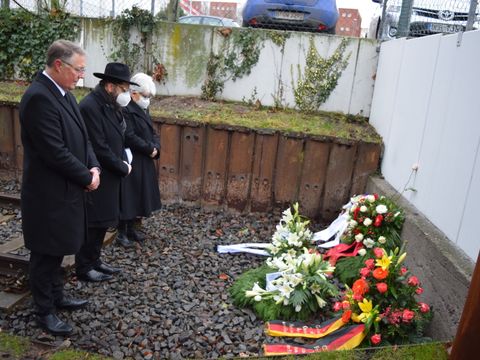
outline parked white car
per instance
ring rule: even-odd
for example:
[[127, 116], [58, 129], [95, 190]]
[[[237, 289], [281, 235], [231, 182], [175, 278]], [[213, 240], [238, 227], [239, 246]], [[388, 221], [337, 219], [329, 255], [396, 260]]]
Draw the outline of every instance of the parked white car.
[[[410, 25], [409, 37], [416, 37], [439, 33], [452, 33], [464, 31], [467, 23], [470, 4], [470, 0], [414, 0]], [[383, 24], [383, 32], [380, 28], [382, 24], [383, 0], [371, 0], [374, 2], [379, 3], [369, 27], [368, 37], [384, 40], [389, 40], [396, 37], [398, 30], [398, 23], [401, 11], [402, 0], [388, 0], [385, 15], [385, 20]], [[477, 7], [476, 16], [474, 26], [478, 28], [479, 14]]]

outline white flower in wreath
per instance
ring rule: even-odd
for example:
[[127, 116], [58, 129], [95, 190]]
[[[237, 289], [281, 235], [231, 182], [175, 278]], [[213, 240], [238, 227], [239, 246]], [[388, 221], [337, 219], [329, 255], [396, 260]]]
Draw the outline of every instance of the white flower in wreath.
[[360, 256], [365, 256], [366, 254], [366, 249], [363, 248], [359, 250], [358, 253]]
[[363, 241], [364, 245], [368, 248], [372, 248], [376, 242], [371, 239], [372, 238], [368, 238]]
[[376, 212], [379, 214], [385, 214], [388, 210], [387, 206], [386, 206], [382, 204], [381, 204], [377, 206], [376, 207]]
[[357, 207], [358, 206], [354, 205], [350, 208], [350, 213], [352, 213], [352, 215], [355, 211]]
[[289, 208], [284, 211], [283, 210], [283, 214], [282, 221], [286, 221], [284, 222], [288, 223], [292, 221], [293, 221], [293, 216], [290, 208]]
[[327, 303], [324, 299], [319, 296], [315, 294], [315, 297], [317, 301], [319, 307], [322, 308], [326, 306], [327, 304]]
[[364, 205], [363, 204], [360, 208], [360, 211], [363, 212], [367, 212], [368, 208]]
[[352, 228], [356, 227], [358, 224], [358, 222], [352, 219], [352, 220], [349, 221], [349, 226]]
[[290, 233], [287, 239], [287, 241], [288, 245], [293, 246], [300, 246], [298, 245], [297, 245], [299, 241], [299, 236], [295, 233]]
[[369, 218], [365, 218], [363, 222], [364, 225], [366, 226], [370, 226], [372, 224], [372, 220]]
[[260, 302], [262, 300], [262, 296], [260, 295], [256, 295], [254, 298], [255, 301]]
[[295, 307], [295, 311], [298, 312], [300, 312], [302, 308], [302, 306], [300, 305], [296, 305]]
[[284, 283], [278, 287], [278, 291], [280, 292], [280, 295], [288, 299], [289, 298], [291, 293], [293, 292], [293, 288], [288, 285], [288, 283]]
[[363, 240], [364, 236], [364, 235], [360, 233], [356, 235], [355, 234], [355, 238], [356, 242], [361, 242]]
[[367, 201], [369, 201], [371, 203], [375, 202], [375, 196], [373, 195], [368, 195], [367, 197]]
[[383, 236], [381, 236], [378, 238], [378, 242], [381, 244], [385, 244], [386, 242], [386, 238]]

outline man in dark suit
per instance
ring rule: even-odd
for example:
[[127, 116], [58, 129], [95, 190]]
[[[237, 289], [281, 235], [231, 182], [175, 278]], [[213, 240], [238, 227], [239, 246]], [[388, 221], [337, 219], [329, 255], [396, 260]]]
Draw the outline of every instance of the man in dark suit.
[[120, 213], [120, 188], [122, 178], [128, 175], [133, 167], [128, 163], [125, 151], [125, 136], [126, 124], [122, 114], [122, 108], [130, 102], [129, 86], [136, 83], [130, 82], [130, 72], [127, 65], [120, 63], [108, 63], [103, 73], [93, 73], [101, 80], [94, 90], [80, 102], [80, 110], [88, 131], [94, 151], [102, 168], [101, 183], [97, 191], [88, 194], [88, 242], [84, 244], [76, 256], [76, 271], [78, 279], [86, 281], [97, 282], [111, 279], [113, 274], [120, 272], [121, 270], [106, 263], [100, 259], [103, 241], [108, 228], [117, 226]]
[[45, 70], [37, 76], [23, 96], [20, 105], [21, 136], [24, 149], [23, 177], [22, 181], [21, 198], [22, 223], [25, 245], [30, 251], [30, 282], [33, 299], [38, 314], [37, 321], [42, 328], [55, 335], [69, 335], [73, 330], [71, 326], [57, 317], [54, 310], [58, 308], [74, 310], [86, 305], [88, 301], [64, 297], [61, 265], [64, 255], [75, 254], [86, 240], [87, 235], [86, 192], [93, 191], [99, 186], [100, 167], [88, 139], [88, 134], [74, 97], [69, 91], [74, 89], [79, 79], [84, 77], [86, 56], [83, 50], [72, 42], [58, 39], [47, 50], [47, 61]]

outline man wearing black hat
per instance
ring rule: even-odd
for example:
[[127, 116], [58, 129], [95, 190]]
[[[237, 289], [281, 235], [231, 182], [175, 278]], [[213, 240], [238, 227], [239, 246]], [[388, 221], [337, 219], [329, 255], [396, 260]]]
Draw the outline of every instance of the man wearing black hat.
[[[88, 214], [88, 240], [76, 255], [76, 273], [79, 280], [97, 282], [111, 279], [113, 274], [121, 272], [121, 270], [102, 262], [100, 258], [103, 241], [108, 228], [116, 226], [119, 220], [120, 206], [120, 189], [121, 179], [130, 173], [131, 167], [126, 156], [124, 147], [126, 123], [123, 118], [121, 109], [128, 104], [130, 100], [129, 85], [134, 83], [130, 82], [130, 72], [127, 65], [120, 63], [108, 63], [103, 73], [94, 73], [93, 75], [101, 79], [95, 89], [80, 102], [80, 110], [86, 125], [93, 148], [102, 169], [101, 176], [101, 184], [96, 191], [88, 194], [87, 204]], [[134, 246], [129, 243], [124, 246]]]

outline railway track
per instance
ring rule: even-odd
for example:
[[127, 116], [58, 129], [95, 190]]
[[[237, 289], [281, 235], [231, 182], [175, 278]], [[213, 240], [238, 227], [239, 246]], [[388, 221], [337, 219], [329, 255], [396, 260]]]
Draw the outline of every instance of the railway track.
[[[0, 310], [9, 310], [19, 302], [29, 295], [28, 286], [28, 281], [29, 251], [24, 246], [23, 235], [11, 236], [8, 240], [0, 243]], [[20, 209], [20, 196], [17, 194], [9, 194], [0, 192], [0, 208]], [[7, 226], [11, 222], [21, 222], [20, 218], [14, 213], [8, 213], [12, 211], [7, 211], [7, 214], [0, 213], [0, 226]], [[65, 256], [62, 266], [67, 269], [74, 265], [74, 255]], [[104, 240], [104, 245], [110, 244], [114, 238], [115, 232], [107, 232], [106, 236]]]

